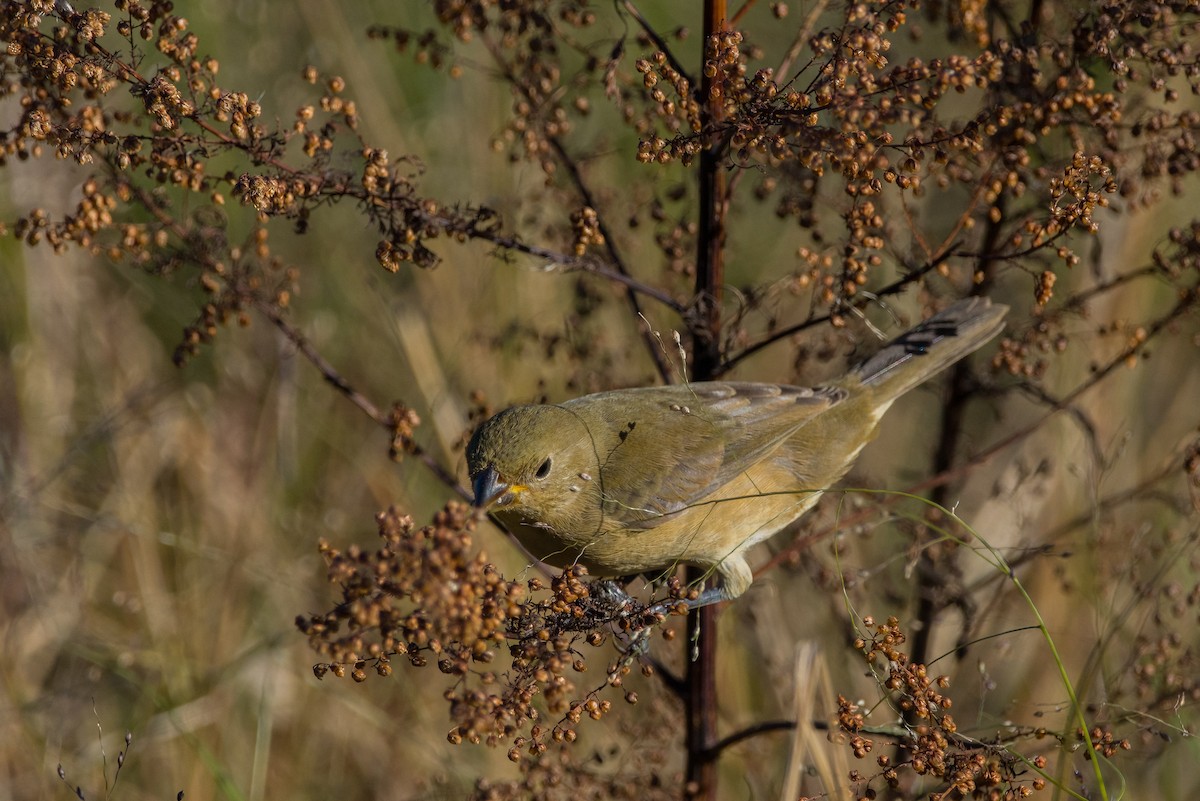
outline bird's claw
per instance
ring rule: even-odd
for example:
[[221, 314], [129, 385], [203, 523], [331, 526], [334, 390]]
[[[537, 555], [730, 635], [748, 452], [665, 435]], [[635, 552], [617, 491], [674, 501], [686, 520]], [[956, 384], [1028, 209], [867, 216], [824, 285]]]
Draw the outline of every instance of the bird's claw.
[[611, 607], [621, 615], [627, 615], [630, 609], [635, 604], [633, 597], [626, 592], [620, 585], [609, 579], [599, 579], [589, 584], [589, 591], [592, 596], [607, 606]]

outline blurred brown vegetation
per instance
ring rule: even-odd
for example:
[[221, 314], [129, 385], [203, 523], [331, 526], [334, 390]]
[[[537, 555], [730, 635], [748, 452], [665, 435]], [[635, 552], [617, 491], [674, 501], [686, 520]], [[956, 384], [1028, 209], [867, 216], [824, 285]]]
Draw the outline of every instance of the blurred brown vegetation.
[[[679, 686], [694, 636], [677, 617], [653, 625], [649, 656], [623, 660], [616, 646], [647, 622], [607, 617], [576, 576], [545, 578], [499, 531], [459, 509], [463, 438], [482, 415], [510, 403], [683, 378], [672, 330], [711, 375], [814, 384], [952, 297], [981, 292], [1014, 307], [1004, 341], [943, 382], [898, 402], [851, 477], [794, 532], [763, 546], [757, 583], [722, 612], [716, 629], [720, 797], [1005, 797], [1048, 783], [1036, 796], [1194, 798], [1200, 583], [1195, 546], [1200, 516], [1200, 218], [1195, 217], [1199, 9], [1185, 2], [746, 5], [734, 28], [704, 48], [699, 10], [661, 2], [380, 3], [115, 3], [104, 8], [4, 1], [0, 269], [0, 767], [6, 797], [186, 798], [679, 797], [686, 763]], [[723, 280], [697, 294], [697, 168], [708, 148], [729, 180]], [[489, 703], [541, 719], [505, 718], [498, 731], [480, 710]], [[312, 628], [351, 610], [338, 632]], [[717, 95], [694, 95], [706, 70]], [[1091, 731], [1082, 739], [1071, 690]]]

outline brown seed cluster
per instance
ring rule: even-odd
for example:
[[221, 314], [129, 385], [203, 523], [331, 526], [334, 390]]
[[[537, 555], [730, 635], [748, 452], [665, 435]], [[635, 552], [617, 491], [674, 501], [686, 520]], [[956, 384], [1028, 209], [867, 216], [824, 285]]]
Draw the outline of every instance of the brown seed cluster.
[[1200, 514], [1200, 433], [1194, 438], [1185, 451], [1183, 462], [1183, 467], [1193, 508]]
[[626, 733], [629, 746], [618, 750], [606, 749], [587, 755], [580, 755], [577, 749], [553, 749], [537, 759], [524, 759], [518, 764], [519, 778], [509, 781], [486, 779], [478, 780], [469, 798], [473, 801], [574, 801], [581, 799], [624, 801], [676, 801], [680, 798], [678, 777], [667, 747], [661, 743], [671, 735], [660, 730], [647, 729], [642, 723], [634, 723]]
[[583, 256], [591, 247], [604, 244], [604, 237], [597, 212], [592, 207], [585, 207], [571, 214], [571, 223], [575, 233], [572, 249], [576, 256]]
[[[313, 209], [346, 200], [359, 203], [379, 234], [377, 260], [392, 272], [406, 262], [429, 268], [439, 261], [428, 241], [442, 237], [504, 239], [496, 215], [491, 210], [469, 206], [447, 207], [417, 192], [418, 165], [408, 158], [394, 159], [358, 137], [359, 105], [347, 95], [346, 80], [305, 67], [303, 77], [320, 96], [296, 110], [291, 127], [273, 128], [263, 124], [264, 108], [248, 93], [220, 85], [218, 59], [201, 55], [200, 40], [170, 1], [115, 0], [116, 16], [98, 9], [71, 11], [66, 3], [0, 1], [0, 38], [5, 74], [21, 78], [0, 83], [0, 96], [18, 99], [21, 118], [0, 133], [0, 164], [51, 155], [94, 168], [76, 208], [69, 210], [34, 208], [14, 219], [11, 229], [30, 246], [46, 244], [59, 251], [73, 245], [161, 276], [183, 272], [207, 293], [194, 321], [186, 327], [175, 359], [184, 361], [230, 320], [245, 323], [251, 307], [281, 314], [296, 291], [297, 273], [274, 258], [267, 244], [266, 226], [271, 217], [290, 220], [298, 233], [306, 232]], [[228, 241], [230, 198], [239, 199], [248, 212], [251, 232], [243, 243]], [[357, 155], [360, 170], [332, 167], [339, 144]], [[224, 156], [222, 171], [210, 174], [210, 160]]]
[[[1015, 265], [1028, 273], [1037, 304], [1051, 305], [1061, 273], [1079, 261], [1076, 233], [1096, 230], [1095, 212], [1118, 193], [1129, 205], [1147, 205], [1200, 169], [1196, 139], [1200, 115], [1180, 101], [1179, 85], [1200, 86], [1191, 41], [1200, 29], [1193, 3], [1133, 0], [1041, 16], [1034, 31], [1006, 38], [979, 2], [927, 8], [926, 17], [965, 33], [974, 48], [927, 58], [894, 55], [921, 32], [906, 2], [848, 4], [808, 36], [803, 63], [793, 54], [776, 64], [741, 30], [724, 30], [705, 43], [698, 74], [690, 75], [667, 37], [642, 28], [635, 43], [648, 51], [639, 57], [599, 35], [595, 10], [573, 1], [433, 2], [439, 28], [372, 28], [371, 37], [390, 39], [422, 64], [463, 72], [456, 48], [482, 48], [513, 92], [513, 113], [497, 143], [515, 159], [534, 161], [557, 185], [579, 183], [578, 162], [562, 145], [579, 120], [607, 100], [640, 138], [636, 157], [647, 164], [690, 163], [703, 148], [713, 149], [727, 164], [766, 169], [755, 195], [813, 234], [800, 248], [792, 286], [835, 311], [877, 289], [883, 267], [908, 261], [907, 273], [886, 290], [898, 292], [934, 272], [955, 278], [954, 258]], [[388, 271], [437, 265], [436, 239], [479, 239], [570, 266], [608, 257], [593, 215], [561, 220], [561, 253], [532, 247], [506, 232], [493, 209], [435, 201], [419, 192], [420, 164], [365, 142], [359, 132], [360, 109], [343, 78], [306, 67], [302, 75], [319, 96], [296, 110], [290, 127], [272, 130], [251, 94], [220, 85], [220, 62], [206, 55], [189, 23], [166, 2], [120, 1], [115, 16], [94, 8], [70, 15], [54, 4], [5, 2], [0, 32], [11, 73], [25, 76], [2, 89], [21, 98], [21, 120], [4, 134], [0, 160], [50, 154], [102, 167], [84, 204], [70, 214], [34, 208], [13, 223], [29, 244], [80, 245], [159, 273], [200, 272], [207, 297], [177, 354], [182, 360], [252, 305], [282, 309], [296, 290], [293, 277], [259, 245], [229, 243], [176, 210], [182, 200], [214, 224], [230, 213], [225, 200], [238, 197], [261, 226], [269, 218], [286, 218], [302, 233], [315, 209], [333, 202], [354, 201], [377, 232], [374, 257]], [[653, 198], [654, 238], [670, 271], [688, 276], [696, 231], [662, 206], [683, 198]], [[921, 235], [916, 202], [930, 187], [968, 195], [950, 236], [938, 244]], [[236, 153], [240, 167], [210, 175], [211, 156]], [[753, 342], [744, 329], [727, 338], [729, 349]], [[140, 42], [150, 42], [157, 61], [133, 57]], [[1116, 80], [1100, 81], [1088, 63], [1106, 64]], [[334, 158], [347, 141], [358, 168]]]
[[[560, 573], [547, 584], [537, 578], [522, 582], [508, 581], [471, 545], [475, 520], [469, 507], [451, 502], [428, 526], [418, 527], [411, 518], [392, 508], [377, 517], [382, 546], [373, 552], [354, 547], [343, 552], [322, 543], [330, 582], [340, 588], [342, 600], [326, 614], [299, 617], [296, 622], [315, 650], [328, 660], [314, 666], [316, 676], [348, 676], [363, 682], [370, 671], [390, 676], [396, 657], [419, 669], [432, 664], [450, 680], [443, 695], [454, 723], [448, 739], [496, 746], [509, 742], [511, 758], [545, 753], [550, 743], [573, 743], [583, 719], [600, 720], [613, 709], [608, 694], [619, 693], [627, 703], [637, 703], [637, 694], [623, 688], [635, 657], [619, 654], [592, 689], [580, 690], [578, 676], [588, 671], [587, 655], [616, 636], [641, 639], [665, 614], [620, 596], [593, 595], [582, 567]], [[677, 581], [670, 584], [668, 598], [683, 599], [688, 593]]]
[[[1132, 745], [1128, 739], [1115, 737], [1112, 730], [1097, 726], [1092, 728], [1089, 732], [1090, 739], [1097, 754], [1111, 760], [1120, 751], [1128, 751], [1132, 749]], [[1082, 730], [1076, 730], [1076, 736], [1079, 741], [1083, 742]]]
[[[1157, 627], [1137, 635], [1135, 642], [1135, 664], [1131, 672], [1131, 689], [1140, 708], [1177, 709], [1180, 705], [1200, 702], [1200, 658], [1189, 638], [1200, 616], [1200, 580], [1168, 580], [1154, 591], [1157, 611]], [[1128, 749], [1129, 743], [1108, 731], [1095, 740], [1104, 740], [1104, 748], [1117, 747]], [[1097, 741], [1097, 750], [1109, 755]]]
[[[697, 98], [696, 84], [680, 71], [670, 54], [661, 50], [636, 62], [647, 106], [637, 158], [645, 163], [690, 162], [705, 148], [718, 147], [736, 165], [762, 164], [790, 179], [782, 185], [768, 178], [759, 197], [777, 196], [777, 211], [823, 238], [814, 202], [841, 194], [839, 241], [824, 248], [802, 247], [798, 279], [813, 287], [820, 302], [834, 306], [852, 301], [894, 257], [887, 254], [898, 238], [912, 234], [897, 224], [897, 202], [923, 197], [927, 187], [962, 190], [971, 197], [954, 229], [977, 243], [958, 250], [988, 260], [1015, 260], [1050, 254], [1060, 266], [1033, 271], [1036, 300], [1043, 305], [1052, 298], [1054, 274], [1079, 262], [1072, 233], [1095, 233], [1095, 213], [1119, 193], [1132, 203], [1152, 202], [1163, 184], [1182, 192], [1181, 178], [1200, 169], [1195, 143], [1200, 117], [1167, 85], [1172, 77], [1183, 76], [1195, 87], [1200, 74], [1186, 37], [1200, 33], [1195, 7], [1181, 2], [1115, 4], [1039, 20], [1041, 36], [1022, 41], [994, 37], [982, 2], [948, 6], [949, 23], [973, 38], [979, 52], [891, 61], [901, 37], [916, 36], [906, 3], [846, 4], [840, 24], [819, 31], [810, 39], [811, 61], [798, 71], [777, 74], [771, 66], [753, 67], [759, 52], [737, 31], [723, 32], [708, 43], [703, 69], [711, 87], [708, 98]], [[1124, 106], [1127, 92], [1148, 82], [1164, 106], [1132, 115]], [[945, 270], [941, 257], [950, 245], [915, 240], [928, 262], [912, 278], [934, 269]], [[1081, 65], [1089, 58], [1107, 60], [1122, 79], [1106, 87]], [[960, 115], [963, 95], [990, 98], [974, 115]], [[1048, 195], [1055, 199], [1050, 208], [1029, 200]], [[1067, 160], [1060, 155], [1064, 144], [1075, 151]], [[718, 107], [705, 114], [704, 102]]]
[[389, 420], [391, 424], [392, 434], [392, 444], [389, 452], [392, 459], [398, 462], [406, 454], [412, 455], [418, 453], [420, 449], [414, 438], [415, 429], [420, 425], [421, 419], [417, 412], [403, 404], [397, 403], [393, 407]]
[[[1151, 351], [1155, 337], [1173, 330], [1200, 306], [1200, 221], [1193, 221], [1190, 225], [1171, 229], [1165, 242], [1152, 252], [1148, 263], [1115, 276], [1069, 298], [1060, 305], [1051, 304], [1059, 276], [1052, 271], [1043, 271], [1035, 280], [1035, 299], [1041, 309], [1029, 326], [1002, 339], [990, 365], [994, 371], [1034, 381], [1040, 380], [1054, 357], [1073, 347], [1086, 354], [1095, 381], [1102, 380], [1116, 366], [1135, 367], [1143, 356]], [[1090, 330], [1080, 330], [1087, 323], [1090, 303], [1137, 282], [1166, 282], [1175, 288], [1176, 304], [1158, 317], [1149, 321], [1115, 317], [1093, 325]]]
[[[950, 686], [947, 676], [929, 677], [925, 665], [912, 663], [902, 647], [908, 639], [894, 616], [880, 625], [868, 616], [862, 621], [868, 632], [853, 643], [870, 665], [882, 665], [886, 675], [879, 677], [885, 697], [903, 719], [908, 735], [889, 743], [900, 757], [878, 754], [874, 760], [879, 770], [871, 777], [855, 769], [850, 775], [864, 799], [876, 797], [875, 782], [881, 782], [894, 791], [902, 787], [906, 773], [941, 780], [941, 788], [927, 796], [934, 801], [948, 801], [959, 798], [1002, 799], [1023, 799], [1045, 786], [1044, 778], [1028, 771], [1024, 761], [1010, 750], [963, 737], [948, 711], [953, 701], [942, 691]], [[867, 721], [860, 707], [839, 695], [837, 721], [840, 730], [848, 736], [846, 742], [857, 759], [865, 759], [879, 750], [879, 740], [864, 735]]]

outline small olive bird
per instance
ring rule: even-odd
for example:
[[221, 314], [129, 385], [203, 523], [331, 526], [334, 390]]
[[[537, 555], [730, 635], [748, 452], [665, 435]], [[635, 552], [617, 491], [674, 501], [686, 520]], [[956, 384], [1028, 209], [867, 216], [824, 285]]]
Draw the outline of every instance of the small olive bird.
[[879, 352], [825, 387], [808, 388], [766, 383], [706, 382], [600, 392], [557, 404], [515, 406], [482, 423], [466, 449], [476, 506], [489, 510], [535, 557], [555, 566], [584, 565], [592, 575], [612, 577], [663, 571], [684, 563], [716, 571], [721, 581], [689, 604], [694, 607], [739, 597], [753, 580], [745, 552], [800, 517], [842, 476], [875, 433], [885, 411], [900, 396], [982, 346], [1002, 329], [1007, 307], [974, 297], [953, 304], [883, 347]]

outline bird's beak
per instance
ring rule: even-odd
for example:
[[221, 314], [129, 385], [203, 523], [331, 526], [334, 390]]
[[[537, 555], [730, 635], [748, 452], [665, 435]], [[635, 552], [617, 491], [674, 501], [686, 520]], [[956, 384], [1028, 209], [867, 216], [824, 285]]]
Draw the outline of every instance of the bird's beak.
[[499, 475], [493, 466], [489, 465], [472, 479], [472, 485], [474, 492], [474, 505], [478, 508], [485, 509], [504, 494], [510, 490], [510, 486], [501, 480]]

